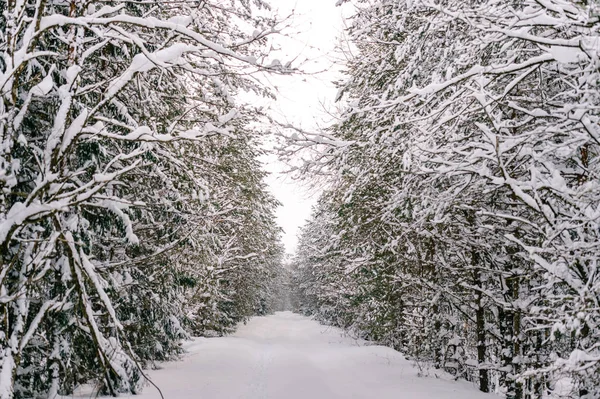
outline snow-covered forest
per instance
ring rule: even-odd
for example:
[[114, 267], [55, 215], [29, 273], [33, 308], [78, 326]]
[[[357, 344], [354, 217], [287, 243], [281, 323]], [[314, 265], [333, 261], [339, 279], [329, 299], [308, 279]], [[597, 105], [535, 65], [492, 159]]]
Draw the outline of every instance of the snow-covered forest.
[[[302, 67], [275, 59], [273, 38], [286, 35], [286, 21], [264, 0], [0, 0], [0, 399], [72, 397], [82, 385], [92, 385], [100, 395], [138, 394], [149, 381], [148, 371], [164, 361], [180, 359], [186, 339], [227, 335], [254, 316], [267, 315], [288, 305], [295, 311], [344, 330], [349, 336], [397, 350], [417, 367], [421, 376], [442, 373], [508, 399], [600, 398], [600, 8], [599, 0], [338, 0], [338, 6], [351, 8], [337, 58], [343, 67], [333, 124], [314, 131], [278, 122], [261, 104], [277, 99], [268, 77], [289, 78], [303, 73]], [[279, 204], [267, 185], [261, 160], [268, 138], [281, 140], [275, 149], [291, 175], [323, 190], [300, 236], [297, 251], [286, 266], [275, 212]], [[263, 335], [284, 338], [286, 322], [318, 338], [318, 328], [298, 316], [281, 314], [251, 322]], [[331, 331], [316, 350], [349, 360], [348, 350], [330, 351]], [[361, 352], [369, 362], [383, 352], [401, 369], [405, 364], [394, 351]], [[306, 366], [317, 360], [301, 359], [306, 378], [325, 378]], [[242, 337], [253, 336], [256, 330], [242, 328]], [[313, 347], [307, 343], [294, 356]], [[234, 360], [222, 372], [236, 368]]]
[[275, 307], [283, 253], [273, 213], [277, 204], [262, 182], [264, 174], [258, 161], [260, 132], [255, 128], [261, 110], [235, 102], [240, 91], [268, 97], [269, 91], [250, 77], [255, 71], [285, 72], [280, 66], [263, 66], [265, 42], [279, 29], [275, 21], [260, 16], [267, 5], [259, 1], [233, 1], [225, 8], [220, 2], [11, 0], [0, 2], [0, 85], [2, 97], [0, 104], [0, 365], [0, 398], [54, 398], [57, 393], [68, 395], [80, 384], [93, 381], [102, 385], [101, 393], [137, 392], [144, 379], [142, 368], [180, 354], [180, 341], [191, 335], [216, 335], [229, 332], [251, 315], [268, 313]]
[[595, 1], [545, 0], [360, 0], [349, 27], [348, 78], [340, 87], [339, 97], [346, 107], [333, 127], [321, 133], [295, 138], [296, 147], [323, 147], [303, 168], [324, 177], [327, 187], [301, 237], [295, 260], [296, 307], [305, 313], [394, 348], [423, 365], [446, 371], [476, 383], [483, 392], [502, 392], [508, 399], [540, 398], [550, 394], [558, 382], [571, 384], [571, 398], [600, 398], [600, 74], [600, 4]]

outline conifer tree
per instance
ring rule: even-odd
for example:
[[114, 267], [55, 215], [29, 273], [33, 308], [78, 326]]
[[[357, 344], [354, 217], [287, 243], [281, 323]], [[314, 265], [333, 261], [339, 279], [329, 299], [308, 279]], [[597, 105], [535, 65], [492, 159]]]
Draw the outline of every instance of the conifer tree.
[[[376, 1], [361, 1], [348, 32], [357, 52], [348, 64], [349, 77], [340, 90], [347, 105], [340, 122], [328, 131], [291, 138], [291, 148], [321, 148], [321, 155], [304, 165], [306, 171], [329, 172], [331, 185], [325, 196], [342, 199], [330, 211], [333, 226], [322, 248], [333, 242], [345, 249], [342, 263], [360, 266], [348, 272], [350, 291], [360, 292], [358, 306], [351, 308], [349, 325], [368, 337], [398, 348], [417, 361], [445, 369], [477, 383], [482, 391], [503, 391], [508, 398], [533, 398], [549, 394], [558, 380], [573, 382], [573, 397], [597, 397], [598, 364], [596, 328], [599, 318], [597, 269], [598, 255], [598, 118], [596, 106], [598, 93], [598, 5], [571, 1]], [[320, 312], [320, 297], [341, 298], [349, 291], [317, 284], [311, 311]], [[316, 266], [300, 247], [300, 274]], [[374, 329], [389, 331], [383, 336]]]
[[[272, 211], [276, 203], [266, 194], [256, 157], [256, 141], [246, 133], [247, 120], [260, 117], [256, 110], [236, 104], [236, 94], [244, 90], [268, 96], [268, 91], [247, 76], [257, 71], [285, 72], [280, 66], [262, 67], [257, 60], [263, 58], [266, 37], [278, 31], [274, 21], [254, 13], [269, 6], [262, 2], [232, 2], [227, 10], [212, 3], [180, 2], [102, 2], [13, 0], [4, 3], [0, 23], [0, 232], [0, 399], [66, 396], [82, 383], [95, 383], [102, 394], [137, 393], [144, 381], [142, 367], [180, 354], [179, 340], [189, 335], [186, 290], [217, 261], [226, 269], [231, 261], [228, 243], [239, 240], [237, 228], [214, 228], [223, 214], [260, 236], [262, 242], [236, 247], [236, 257], [250, 257], [259, 247], [269, 249], [256, 263], [238, 272], [237, 280], [261, 281], [261, 286], [244, 287], [238, 294], [251, 293], [254, 307], [237, 300], [227, 312], [234, 323], [257, 311], [256, 300], [270, 293], [269, 278], [276, 274], [279, 264], [278, 235]], [[198, 289], [230, 296], [214, 277]], [[250, 179], [241, 180], [223, 166], [236, 161]], [[265, 222], [257, 225], [251, 217], [234, 217], [237, 204]], [[219, 325], [231, 328], [231, 320]], [[254, 193], [249, 200], [244, 190]], [[227, 151], [236, 153], [227, 159]]]

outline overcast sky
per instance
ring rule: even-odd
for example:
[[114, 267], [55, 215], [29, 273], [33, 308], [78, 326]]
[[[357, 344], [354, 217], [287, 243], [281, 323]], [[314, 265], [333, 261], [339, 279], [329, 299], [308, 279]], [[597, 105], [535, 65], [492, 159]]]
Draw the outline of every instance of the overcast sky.
[[[341, 7], [335, 7], [335, 0], [275, 0], [270, 3], [278, 10], [281, 17], [294, 14], [290, 31], [290, 37], [284, 37], [277, 40], [282, 49], [280, 60], [285, 62], [298, 56], [298, 59], [309, 59], [301, 68], [310, 72], [325, 71], [314, 75], [300, 75], [292, 77], [273, 78], [273, 83], [278, 89], [278, 100], [271, 105], [273, 113], [281, 120], [285, 120], [308, 130], [316, 129], [327, 124], [331, 119], [324, 110], [331, 107], [337, 91], [331, 81], [341, 78], [340, 74], [333, 66], [333, 51], [343, 27], [341, 11]], [[304, 185], [294, 181], [281, 173], [284, 168], [277, 160], [275, 156], [270, 156], [263, 159], [267, 171], [272, 172], [266, 181], [274, 195], [282, 204], [277, 213], [278, 224], [284, 229], [283, 241], [287, 253], [293, 253], [296, 248], [298, 231], [310, 214], [311, 207], [316, 201], [318, 193], [307, 189]]]

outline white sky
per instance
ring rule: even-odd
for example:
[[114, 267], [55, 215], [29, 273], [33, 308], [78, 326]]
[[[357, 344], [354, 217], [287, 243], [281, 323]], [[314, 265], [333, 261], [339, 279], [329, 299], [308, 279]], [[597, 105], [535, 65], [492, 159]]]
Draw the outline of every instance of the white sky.
[[[339, 67], [334, 68], [332, 60], [334, 49], [342, 30], [342, 9], [335, 6], [335, 0], [272, 0], [271, 5], [279, 11], [279, 15], [286, 16], [294, 12], [289, 37], [279, 38], [277, 43], [282, 50], [276, 56], [284, 63], [296, 57], [309, 60], [300, 68], [312, 72], [321, 71], [314, 75], [302, 75], [291, 77], [274, 77], [269, 79], [278, 89], [278, 99], [271, 107], [274, 114], [279, 120], [287, 121], [308, 130], [313, 130], [325, 125], [332, 118], [324, 111], [332, 105], [337, 91], [332, 82], [340, 78]], [[299, 229], [310, 215], [311, 207], [316, 201], [319, 193], [307, 190], [306, 185], [295, 181], [280, 172], [285, 168], [277, 160], [275, 156], [264, 157], [265, 169], [272, 174], [267, 178], [267, 183], [275, 197], [283, 204], [276, 212], [278, 223], [284, 229], [283, 240], [287, 253], [291, 254], [295, 251]]]

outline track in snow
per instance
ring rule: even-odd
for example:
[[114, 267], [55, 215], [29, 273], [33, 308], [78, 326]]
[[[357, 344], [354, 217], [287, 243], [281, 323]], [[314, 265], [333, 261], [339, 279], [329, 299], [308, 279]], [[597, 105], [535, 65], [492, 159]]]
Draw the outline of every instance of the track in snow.
[[[288, 312], [280, 312], [270, 316], [253, 318], [232, 336], [220, 338], [198, 338], [187, 345], [188, 355], [181, 361], [162, 364], [163, 369], [150, 372], [151, 379], [162, 389], [165, 399], [347, 399], [352, 398], [373, 399], [481, 399], [497, 397], [479, 392], [470, 384], [433, 378], [420, 378], [411, 363], [403, 358], [401, 354], [389, 348], [380, 346], [365, 346], [347, 337], [343, 337], [340, 330], [320, 325], [311, 319]], [[137, 399], [160, 399], [158, 392], [149, 385]]]

